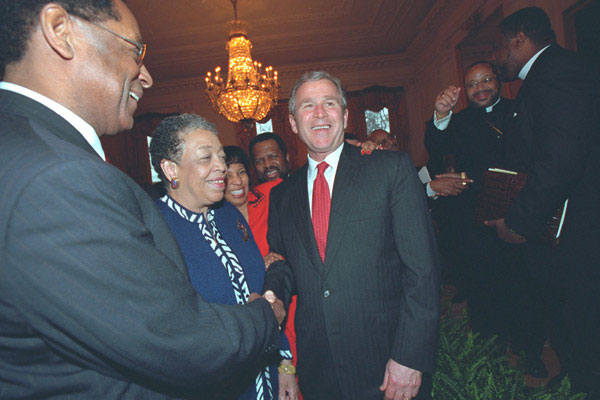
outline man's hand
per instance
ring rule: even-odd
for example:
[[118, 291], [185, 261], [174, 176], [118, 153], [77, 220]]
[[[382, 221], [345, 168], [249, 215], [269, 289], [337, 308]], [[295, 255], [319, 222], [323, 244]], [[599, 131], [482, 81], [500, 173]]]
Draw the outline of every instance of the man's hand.
[[462, 178], [460, 173], [444, 173], [444, 174], [435, 175], [435, 179], [430, 182], [430, 186], [432, 190], [436, 192], [437, 195], [444, 196], [455, 196], [459, 195], [462, 191], [469, 188], [471, 183], [473, 183], [473, 180], [468, 178]]
[[[276, 297], [272, 291], [267, 291], [264, 296], [262, 296], [256, 293], [251, 293], [249, 296], [248, 302], [251, 302], [259, 298], [265, 298], [270, 304], [279, 325], [281, 325], [285, 318], [286, 314], [282, 301], [276, 298]], [[267, 292], [270, 295], [267, 298]]]
[[436, 97], [435, 106], [435, 110], [437, 119], [445, 118], [453, 108], [454, 108], [458, 101], [461, 88], [453, 86], [449, 86]]
[[504, 219], [499, 219], [495, 220], [489, 220], [484, 222], [486, 226], [494, 227], [496, 230], [499, 238], [505, 242], [509, 243], [518, 244], [524, 243], [527, 241], [525, 237], [522, 236], [517, 233], [510, 230], [506, 225]]
[[[278, 377], [279, 387], [279, 400], [297, 400], [299, 396], [298, 397], [299, 390], [295, 375], [291, 374], [279, 373]], [[293, 362], [290, 360], [282, 360], [280, 364], [290, 364]]]
[[264, 256], [263, 260], [265, 264], [265, 270], [267, 270], [272, 263], [279, 260], [283, 260], [285, 258], [279, 254], [274, 252], [270, 252]]
[[380, 387], [380, 391], [385, 391], [384, 398], [387, 400], [402, 400], [411, 399], [417, 396], [421, 384], [422, 376], [422, 372], [404, 366], [390, 359], [386, 365], [383, 383]]

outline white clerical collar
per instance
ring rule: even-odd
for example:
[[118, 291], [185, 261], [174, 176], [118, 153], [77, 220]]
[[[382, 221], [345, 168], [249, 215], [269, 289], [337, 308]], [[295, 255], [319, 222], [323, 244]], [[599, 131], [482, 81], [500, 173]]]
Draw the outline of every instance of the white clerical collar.
[[545, 51], [551, 45], [547, 45], [536, 53], [534, 56], [529, 59], [529, 60], [523, 67], [519, 73], [517, 77], [524, 81], [531, 68], [533, 64], [543, 51]]
[[0, 84], [0, 89], [11, 91], [20, 94], [40, 103], [58, 114], [73, 126], [85, 139], [99, 156], [104, 160], [106, 160], [104, 152], [99, 138], [94, 128], [83, 119], [64, 106], [53, 100], [39, 93], [24, 87], [10, 82], [2, 81]]
[[501, 98], [499, 96], [498, 99], [491, 105], [487, 107], [486, 108], [486, 113], [492, 112], [494, 107], [495, 106], [499, 103]]
[[[341, 154], [343, 148], [344, 142], [341, 143], [338, 148], [328, 155], [327, 155], [323, 161], [327, 162], [328, 165], [333, 168], [334, 172], [336, 170], [338, 165]], [[308, 158], [308, 166], [311, 171], [316, 170], [317, 164], [321, 163], [320, 162], [313, 160], [309, 153]]]

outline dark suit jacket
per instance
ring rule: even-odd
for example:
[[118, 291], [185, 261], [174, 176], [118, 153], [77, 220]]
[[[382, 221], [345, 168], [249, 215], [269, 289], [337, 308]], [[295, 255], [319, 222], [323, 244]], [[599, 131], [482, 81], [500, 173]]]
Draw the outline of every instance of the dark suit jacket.
[[[505, 137], [508, 126], [509, 119], [512, 115], [513, 101], [503, 98], [494, 106], [492, 111], [488, 113], [483, 109], [468, 107], [452, 116], [448, 127], [442, 131], [436, 128], [432, 121], [428, 121], [424, 141], [425, 145], [430, 157], [428, 168], [432, 175], [446, 172], [441, 157], [450, 154], [454, 155], [455, 159], [454, 167], [457, 172], [466, 172], [468, 177], [474, 180], [470, 188], [464, 191], [458, 196], [450, 196], [446, 198], [439, 198], [431, 203], [437, 218], [454, 218], [457, 225], [462, 229], [470, 229], [473, 225], [473, 216], [481, 186], [483, 174], [490, 167], [505, 167]], [[504, 134], [499, 134], [486, 121], [490, 122]]]
[[553, 44], [541, 54], [533, 64], [516, 98], [514, 129], [509, 140], [512, 168], [528, 172], [527, 184], [515, 200], [506, 217], [506, 225], [534, 241], [556, 209], [569, 197], [569, 204], [560, 247], [568, 247], [573, 258], [570, 262], [596, 268], [600, 262], [598, 239], [600, 232], [600, 77], [573, 53]]
[[203, 388], [278, 344], [279, 334], [270, 306], [262, 300], [245, 306], [223, 306], [206, 303], [191, 286], [182, 254], [168, 227], [152, 201], [137, 184], [115, 168], [103, 162], [79, 133], [61, 117], [42, 105], [19, 94], [0, 90], [0, 187], [0, 307], [0, 398], [17, 398], [148, 399], [202, 394]]
[[293, 294], [298, 293], [296, 317], [299, 380], [302, 392], [307, 398], [324, 399], [382, 399], [382, 393], [377, 389], [383, 381], [386, 362], [391, 358], [403, 365], [422, 371], [432, 372], [437, 351], [439, 304], [439, 258], [425, 198], [413, 164], [408, 155], [386, 151], [375, 152], [370, 156], [361, 156], [358, 148], [344, 144], [337, 171], [333, 191], [325, 263], [321, 262], [315, 242], [308, 202], [306, 165], [271, 191], [268, 238], [270, 249], [283, 255], [286, 261], [274, 263], [267, 272], [264, 288], [272, 290], [287, 304]]

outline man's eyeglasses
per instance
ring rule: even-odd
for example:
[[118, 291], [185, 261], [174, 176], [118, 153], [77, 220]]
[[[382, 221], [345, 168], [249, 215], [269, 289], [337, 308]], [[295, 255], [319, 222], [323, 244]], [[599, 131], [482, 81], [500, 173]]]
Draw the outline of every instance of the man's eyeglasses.
[[492, 76], [487, 76], [480, 80], [479, 81], [475, 80], [467, 82], [465, 86], [470, 89], [477, 87], [480, 84], [486, 84], [494, 80], [496, 78]]
[[146, 52], [147, 46], [145, 43], [141, 43], [134, 41], [107, 28], [101, 25], [91, 21], [83, 19], [83, 18], [75, 16], [79, 19], [95, 26], [104, 30], [105, 31], [110, 33], [116, 36], [137, 48], [137, 58], [136, 62], [138, 66], [142, 66]]

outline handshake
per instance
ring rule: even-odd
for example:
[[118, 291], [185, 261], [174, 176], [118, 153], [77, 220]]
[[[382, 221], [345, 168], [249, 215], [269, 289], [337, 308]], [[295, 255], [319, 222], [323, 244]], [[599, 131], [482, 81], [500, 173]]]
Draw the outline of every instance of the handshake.
[[283, 305], [283, 302], [277, 298], [273, 292], [269, 290], [265, 292], [263, 296], [262, 296], [257, 293], [252, 293], [250, 294], [248, 302], [251, 302], [255, 300], [260, 298], [264, 298], [270, 304], [279, 325], [281, 325], [286, 315], [286, 312]]

